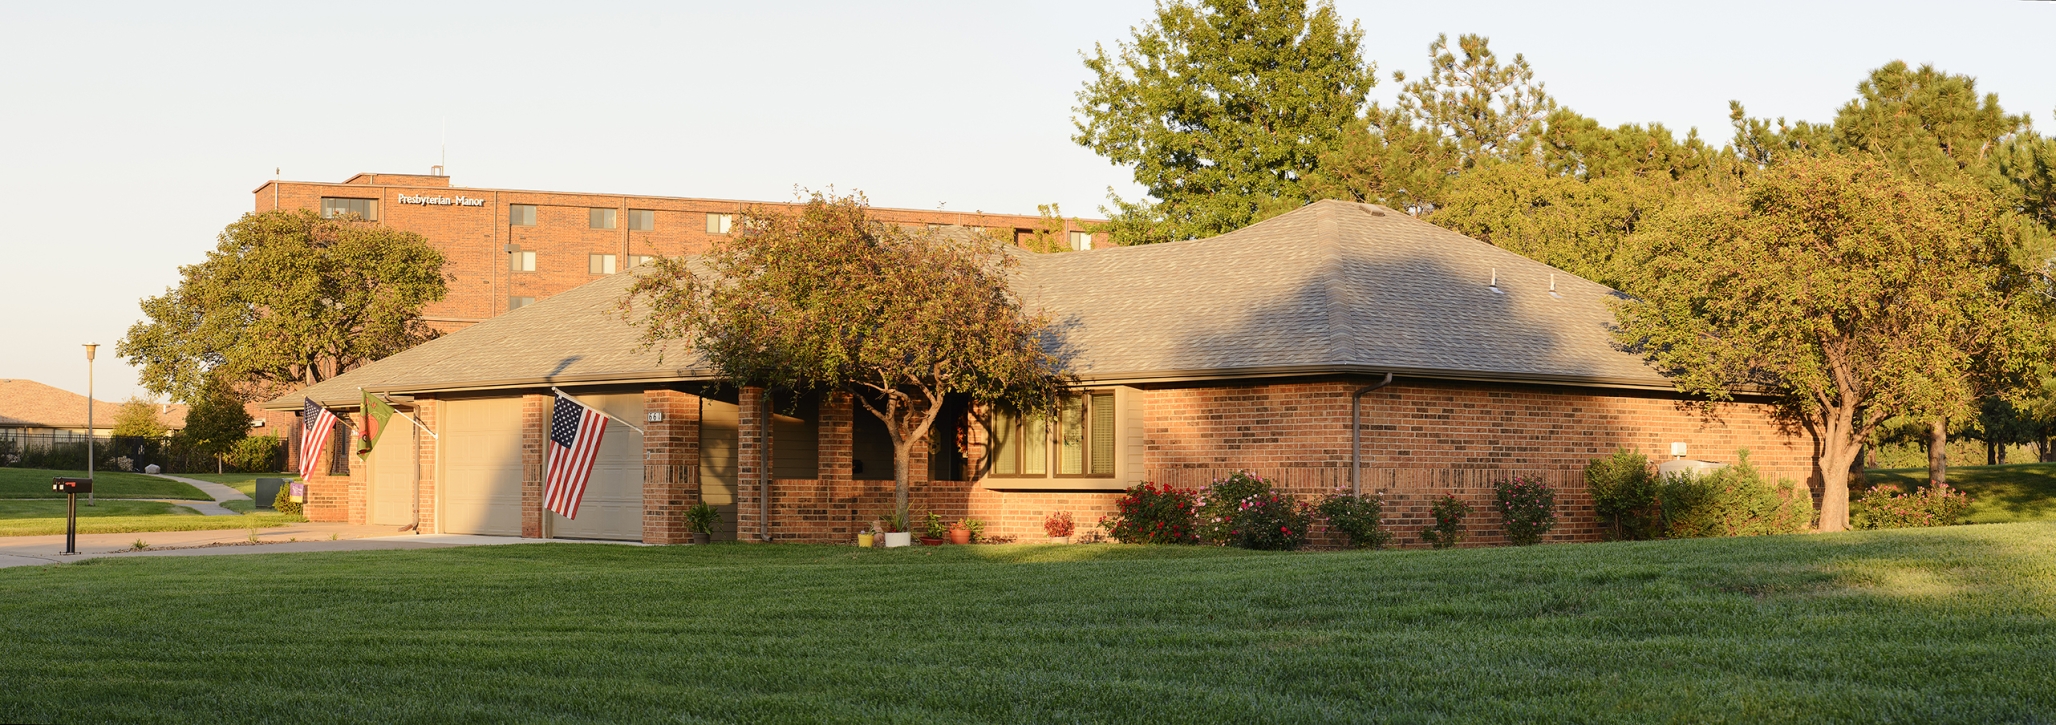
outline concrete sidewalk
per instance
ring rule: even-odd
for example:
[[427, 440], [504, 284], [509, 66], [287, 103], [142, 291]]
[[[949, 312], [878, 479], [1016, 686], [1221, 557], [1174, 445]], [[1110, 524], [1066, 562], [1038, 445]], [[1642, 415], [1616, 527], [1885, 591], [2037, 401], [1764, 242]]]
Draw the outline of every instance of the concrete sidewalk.
[[233, 488], [222, 484], [202, 480], [162, 474], [149, 474], [191, 485], [214, 499], [213, 503], [203, 503], [184, 501], [166, 501], [191, 508], [203, 515], [216, 516], [231, 516], [240, 514], [221, 505], [224, 502], [232, 500], [251, 500], [250, 496], [245, 495]]
[[[63, 535], [0, 538], [0, 568], [74, 562], [95, 558], [130, 557], [192, 556], [438, 548], [465, 546], [546, 543], [600, 543], [644, 546], [637, 542], [526, 539], [518, 537], [441, 534], [396, 534], [392, 526], [369, 526], [333, 523], [304, 523], [258, 530], [258, 544], [250, 544], [248, 530], [230, 530], [79, 535], [77, 555], [65, 556]], [[152, 548], [134, 551], [131, 545], [140, 538]]]

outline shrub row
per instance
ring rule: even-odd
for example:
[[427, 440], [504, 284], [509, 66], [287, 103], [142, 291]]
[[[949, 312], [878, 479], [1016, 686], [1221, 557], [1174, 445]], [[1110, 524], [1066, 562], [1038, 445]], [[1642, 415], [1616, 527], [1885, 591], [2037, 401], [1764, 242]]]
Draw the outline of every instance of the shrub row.
[[1623, 450], [1587, 465], [1584, 476], [1603, 535], [1610, 540], [1638, 540], [1798, 533], [1812, 528], [1815, 513], [1810, 491], [1788, 479], [1766, 480], [1750, 462], [1747, 450], [1738, 451], [1736, 463], [1702, 474], [1680, 473], [1658, 476], [1643, 455]]
[[[1248, 472], [1238, 472], [1197, 492], [1149, 482], [1130, 488], [1117, 503], [1117, 511], [1099, 521], [1113, 539], [1127, 543], [1211, 544], [1263, 550], [1295, 550], [1304, 547], [1312, 532], [1316, 513], [1354, 548], [1381, 548], [1390, 542], [1391, 534], [1382, 528], [1382, 501], [1377, 496], [1335, 492], [1311, 506], [1292, 496], [1274, 491], [1269, 481]], [[1541, 483], [1518, 476], [1498, 485], [1497, 507], [1505, 522], [1509, 541], [1521, 545], [1537, 543], [1555, 524], [1555, 494]], [[1423, 539], [1440, 549], [1455, 545], [1463, 537], [1463, 520], [1470, 508], [1453, 497], [1446, 496], [1434, 506], [1435, 525], [1422, 532]]]

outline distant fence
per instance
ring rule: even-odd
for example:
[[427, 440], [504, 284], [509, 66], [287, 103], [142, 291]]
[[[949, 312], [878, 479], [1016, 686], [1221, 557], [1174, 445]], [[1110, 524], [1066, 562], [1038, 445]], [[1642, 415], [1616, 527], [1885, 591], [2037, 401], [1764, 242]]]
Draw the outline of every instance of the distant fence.
[[[148, 465], [156, 465], [165, 473], [210, 472], [217, 470], [215, 458], [194, 451], [173, 437], [95, 437], [91, 445], [96, 471], [144, 471]], [[88, 452], [87, 440], [81, 435], [67, 432], [28, 432], [0, 429], [0, 467], [69, 470], [85, 470]], [[283, 470], [285, 446], [279, 446], [279, 452], [267, 471]]]

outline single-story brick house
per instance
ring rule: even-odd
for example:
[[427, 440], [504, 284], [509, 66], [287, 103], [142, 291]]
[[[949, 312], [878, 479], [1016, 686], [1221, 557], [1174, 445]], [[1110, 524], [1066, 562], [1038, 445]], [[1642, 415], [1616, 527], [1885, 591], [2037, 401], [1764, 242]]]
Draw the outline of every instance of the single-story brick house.
[[[1012, 284], [1029, 306], [1047, 309], [1060, 322], [1082, 388], [1061, 421], [1010, 421], [995, 445], [957, 412], [930, 438], [912, 488], [914, 512], [983, 518], [989, 534], [1039, 541], [1047, 513], [1071, 511], [1085, 534], [1125, 488], [1145, 480], [1194, 487], [1238, 469], [1254, 470], [1307, 497], [1347, 487], [1357, 471], [1364, 490], [1386, 493], [1389, 525], [1411, 544], [1431, 499], [1450, 492], [1474, 502], [1473, 542], [1496, 541], [1497, 517], [1487, 512], [1491, 483], [1516, 473], [1537, 475], [1558, 488], [1562, 522], [1552, 540], [1597, 538], [1580, 471], [1592, 459], [1625, 447], [1661, 460], [1680, 442], [1697, 458], [1726, 462], [1745, 447], [1766, 474], [1812, 480], [1812, 441], [1775, 421], [1768, 406], [1748, 398], [1705, 414], [1636, 356], [1611, 342], [1612, 289], [1376, 205], [1322, 201], [1217, 238], [1024, 257]], [[441, 338], [268, 404], [279, 411], [298, 407], [302, 393], [339, 410], [355, 409], [362, 389], [388, 395], [437, 435], [397, 425], [367, 462], [332, 453], [328, 474], [311, 480], [310, 518], [420, 527], [422, 531], [682, 542], [688, 538], [684, 509], [704, 499], [724, 511], [723, 539], [844, 542], [891, 506], [893, 486], [883, 427], [843, 395], [800, 398], [758, 390], [728, 387], [686, 354], [638, 350], [635, 331], [615, 308], [632, 278], [611, 276]], [[568, 521], [541, 508], [544, 444], [553, 386], [643, 426], [641, 433], [610, 425], [580, 518]], [[1352, 431], [1352, 402], [1360, 400], [1360, 424]]]

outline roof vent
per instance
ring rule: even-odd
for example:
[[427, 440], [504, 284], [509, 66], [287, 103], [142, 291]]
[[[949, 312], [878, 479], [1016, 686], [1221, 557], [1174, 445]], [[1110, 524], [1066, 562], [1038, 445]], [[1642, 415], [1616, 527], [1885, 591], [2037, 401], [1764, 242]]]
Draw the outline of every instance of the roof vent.
[[1496, 268], [1492, 268], [1491, 281], [1488, 287], [1489, 290], [1497, 294], [1504, 294], [1504, 291], [1497, 286], [1497, 272]]
[[1550, 280], [1549, 293], [1552, 297], [1561, 299], [1562, 295], [1557, 291], [1556, 280], [1554, 273], [1551, 273], [1549, 279]]

